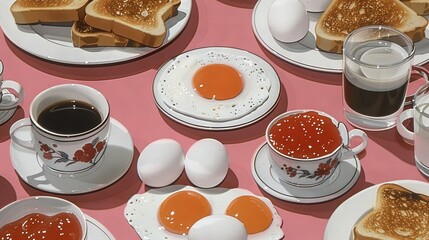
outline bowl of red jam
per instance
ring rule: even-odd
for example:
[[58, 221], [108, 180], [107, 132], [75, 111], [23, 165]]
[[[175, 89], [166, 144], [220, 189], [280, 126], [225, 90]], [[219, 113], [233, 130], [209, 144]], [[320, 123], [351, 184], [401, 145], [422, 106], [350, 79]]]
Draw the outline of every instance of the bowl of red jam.
[[[265, 134], [269, 149], [269, 154], [270, 162], [274, 171], [278, 176], [280, 180], [289, 184], [302, 187], [310, 187], [318, 185], [330, 178], [341, 160], [342, 154], [345, 151], [350, 150], [357, 154], [364, 150], [367, 144], [367, 136], [363, 131], [356, 129], [348, 131], [345, 125], [326, 113], [314, 110], [293, 110], [281, 114], [272, 120], [268, 126]], [[350, 149], [349, 143], [351, 139], [357, 137], [361, 138], [360, 144]]]
[[48, 239], [63, 240], [82, 240], [86, 239], [87, 228], [85, 215], [76, 205], [66, 200], [60, 198], [45, 196], [36, 196], [15, 201], [0, 209], [0, 239], [21, 239], [44, 240]]

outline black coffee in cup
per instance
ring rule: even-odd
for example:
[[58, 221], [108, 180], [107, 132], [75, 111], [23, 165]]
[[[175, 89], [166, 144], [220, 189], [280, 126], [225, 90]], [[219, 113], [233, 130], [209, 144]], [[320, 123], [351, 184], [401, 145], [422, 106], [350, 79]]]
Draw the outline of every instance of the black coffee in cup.
[[85, 132], [92, 129], [101, 123], [102, 119], [100, 114], [97, 109], [93, 106], [87, 103], [80, 101], [70, 100], [59, 102], [44, 109], [39, 115], [37, 120], [40, 125], [47, 130], [55, 133], [62, 134], [77, 134]]

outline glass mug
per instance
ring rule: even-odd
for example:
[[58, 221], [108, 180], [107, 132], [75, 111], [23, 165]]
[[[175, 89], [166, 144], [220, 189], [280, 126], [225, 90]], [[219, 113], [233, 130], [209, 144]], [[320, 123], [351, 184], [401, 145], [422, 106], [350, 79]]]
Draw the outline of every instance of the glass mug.
[[17, 107], [22, 101], [24, 97], [24, 91], [21, 85], [17, 82], [10, 80], [3, 80], [3, 64], [0, 60], [0, 111], [4, 111], [12, 109]]
[[343, 101], [343, 108], [346, 119], [353, 125], [366, 130], [375, 131], [379, 131], [392, 128], [396, 125], [396, 121], [404, 106], [411, 74], [419, 74], [427, 80], [428, 73], [425, 69], [413, 66], [412, 64], [415, 52], [415, 47], [413, 41], [405, 34], [391, 27], [379, 25], [373, 25], [360, 28], [349, 34], [345, 40], [343, 52], [343, 70], [342, 79]]
[[[417, 168], [424, 174], [429, 177], [429, 82], [421, 87], [419, 89], [414, 96], [412, 109], [408, 109], [403, 112], [398, 119], [397, 128], [398, 132], [403, 138], [407, 143], [414, 145], [414, 157]], [[413, 125], [413, 129], [412, 131], [407, 128], [404, 123], [407, 119], [412, 119]]]

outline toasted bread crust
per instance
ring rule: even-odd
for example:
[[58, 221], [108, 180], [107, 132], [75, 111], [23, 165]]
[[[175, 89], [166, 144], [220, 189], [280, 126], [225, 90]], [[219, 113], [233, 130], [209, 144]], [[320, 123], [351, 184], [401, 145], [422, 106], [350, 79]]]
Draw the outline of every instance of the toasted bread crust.
[[361, 27], [371, 25], [387, 25], [395, 28], [403, 32], [415, 42], [419, 41], [425, 37], [425, 30], [428, 23], [425, 18], [417, 15], [414, 11], [398, 0], [356, 0], [352, 1], [348, 0], [333, 0], [320, 18], [315, 27], [316, 35], [316, 46], [321, 50], [336, 53], [342, 53], [343, 43], [347, 35], [354, 30]]
[[422, 15], [428, 15], [429, 13], [429, 0], [401, 0], [401, 1], [416, 12], [417, 14]]
[[[163, 0], [159, 1], [153, 0], [134, 0], [130, 1], [131, 6], [125, 7], [124, 8], [122, 0], [117, 5], [117, 0], [95, 0], [86, 6], [86, 13], [85, 20], [90, 26], [122, 36], [135, 41], [149, 47], [157, 47], [162, 44], [166, 35], [165, 21], [177, 14], [177, 10], [181, 2], [180, 0]], [[144, 9], [150, 9], [148, 11]]]
[[85, 16], [85, 6], [88, 4], [89, 0], [53, 0], [39, 1], [35, 0], [30, 3], [29, 0], [16, 0], [12, 5], [10, 9], [13, 16], [17, 24], [32, 24], [42, 22], [66, 22], [77, 21]]
[[425, 195], [416, 193], [396, 184], [382, 184], [377, 191], [376, 202], [374, 208], [357, 223], [353, 228], [354, 240], [360, 240], [380, 239], [393, 240], [420, 239], [429, 239], [429, 197]]

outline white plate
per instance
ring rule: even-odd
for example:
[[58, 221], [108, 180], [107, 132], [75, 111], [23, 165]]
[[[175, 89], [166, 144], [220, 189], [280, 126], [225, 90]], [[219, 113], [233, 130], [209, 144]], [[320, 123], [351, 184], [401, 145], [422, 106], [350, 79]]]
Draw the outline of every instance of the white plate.
[[[111, 128], [106, 151], [102, 160], [100, 166], [96, 165], [93, 170], [86, 171], [86, 172], [73, 175], [63, 174], [62, 175], [44, 168], [41, 162], [34, 151], [22, 147], [11, 141], [10, 150], [11, 160], [15, 170], [23, 181], [35, 188], [49, 192], [61, 194], [80, 194], [95, 191], [106, 187], [112, 184], [122, 177], [128, 170], [131, 165], [133, 157], [133, 152], [134, 148], [132, 139], [127, 129], [120, 123], [112, 117], [111, 122]], [[30, 136], [30, 131], [29, 130], [21, 137], [25, 138]], [[24, 136], [26, 134], [29, 136]]]
[[166, 21], [167, 34], [162, 46], [158, 48], [143, 47], [141, 48], [109, 47], [79, 48], [73, 46], [71, 38], [71, 24], [65, 25], [44, 25], [40, 24], [28, 25], [17, 25], [10, 11], [10, 7], [15, 0], [2, 0], [0, 4], [0, 24], [5, 35], [17, 46], [27, 52], [41, 58], [56, 62], [71, 64], [86, 64], [90, 65], [122, 62], [144, 56], [166, 45], [178, 36], [182, 31], [189, 20], [192, 6], [192, 0], [182, 0], [178, 10], [178, 14], [172, 18]]
[[88, 230], [87, 233], [87, 240], [115, 240], [115, 238], [106, 227], [93, 218], [85, 214], [87, 225]]
[[259, 186], [267, 193], [279, 199], [291, 202], [302, 203], [318, 203], [334, 199], [344, 194], [354, 186], [359, 177], [361, 169], [360, 161], [352, 151], [348, 151], [343, 154], [343, 158], [333, 174], [327, 181], [317, 186], [304, 188], [290, 185], [279, 180], [278, 176], [273, 172], [269, 159], [268, 146], [265, 142], [256, 152], [251, 164], [252, 173], [253, 177]]
[[[356, 194], [345, 201], [339, 206], [337, 208], [331, 216], [325, 229], [324, 240], [342, 240], [353, 239], [352, 234], [352, 230], [354, 226], [361, 217], [373, 208], [375, 202], [377, 189], [382, 183], [365, 189]], [[402, 186], [412, 191], [424, 194], [429, 195], [429, 183], [412, 180], [399, 180], [391, 182]]]
[[[340, 73], [342, 70], [342, 55], [338, 54], [319, 51], [315, 43], [316, 39], [315, 26], [322, 13], [309, 13], [310, 21], [309, 32], [303, 39], [295, 43], [283, 43], [276, 40], [272, 35], [268, 27], [267, 20], [267, 16], [271, 5], [274, 0], [259, 0], [255, 6], [253, 12], [252, 20], [253, 30], [259, 42], [270, 52], [280, 58], [288, 62], [304, 68], [325, 72], [331, 72]], [[429, 60], [429, 39], [425, 38], [415, 44], [416, 48], [416, 51], [414, 59], [414, 64], [419, 65], [426, 64]], [[429, 37], [429, 31], [426, 29], [426, 37]]]
[[[164, 229], [159, 222], [157, 216], [158, 209], [161, 203], [169, 196], [173, 193], [179, 191], [188, 190], [195, 191], [203, 195], [210, 202], [212, 209], [212, 214], [223, 214], [230, 202], [238, 196], [247, 195], [255, 196], [254, 194], [249, 191], [237, 188], [233, 189], [220, 188], [202, 189], [187, 186], [173, 185], [164, 188], [152, 189], [143, 194], [137, 194], [130, 198], [124, 211], [125, 217], [139, 235], [141, 239], [158, 239], [181, 240], [187, 239], [188, 237], [171, 233]], [[256, 196], [266, 203], [271, 210], [273, 216], [273, 220], [269, 228], [263, 232], [254, 234], [248, 236], [248, 240], [277, 240], [283, 238], [284, 234], [281, 228], [282, 220], [270, 200], [264, 197]]]
[[[158, 107], [166, 116], [175, 121], [190, 127], [207, 130], [227, 130], [240, 128], [257, 122], [271, 112], [277, 104], [280, 94], [280, 81], [276, 72], [272, 66], [263, 59], [256, 55], [247, 51], [225, 47], [209, 47], [207, 48], [201, 48], [192, 50], [184, 53], [166, 62], [158, 70], [153, 83], [153, 93], [155, 102]], [[162, 78], [163, 73], [167, 71], [172, 63], [178, 58], [182, 58], [188, 55], [202, 55], [210, 51], [220, 52], [231, 55], [241, 56], [249, 58], [258, 64], [264, 70], [267, 77], [271, 82], [271, 86], [268, 99], [260, 106], [246, 115], [240, 118], [227, 121], [214, 121], [199, 119], [178, 112], [169, 107], [162, 99], [158, 85]]]

